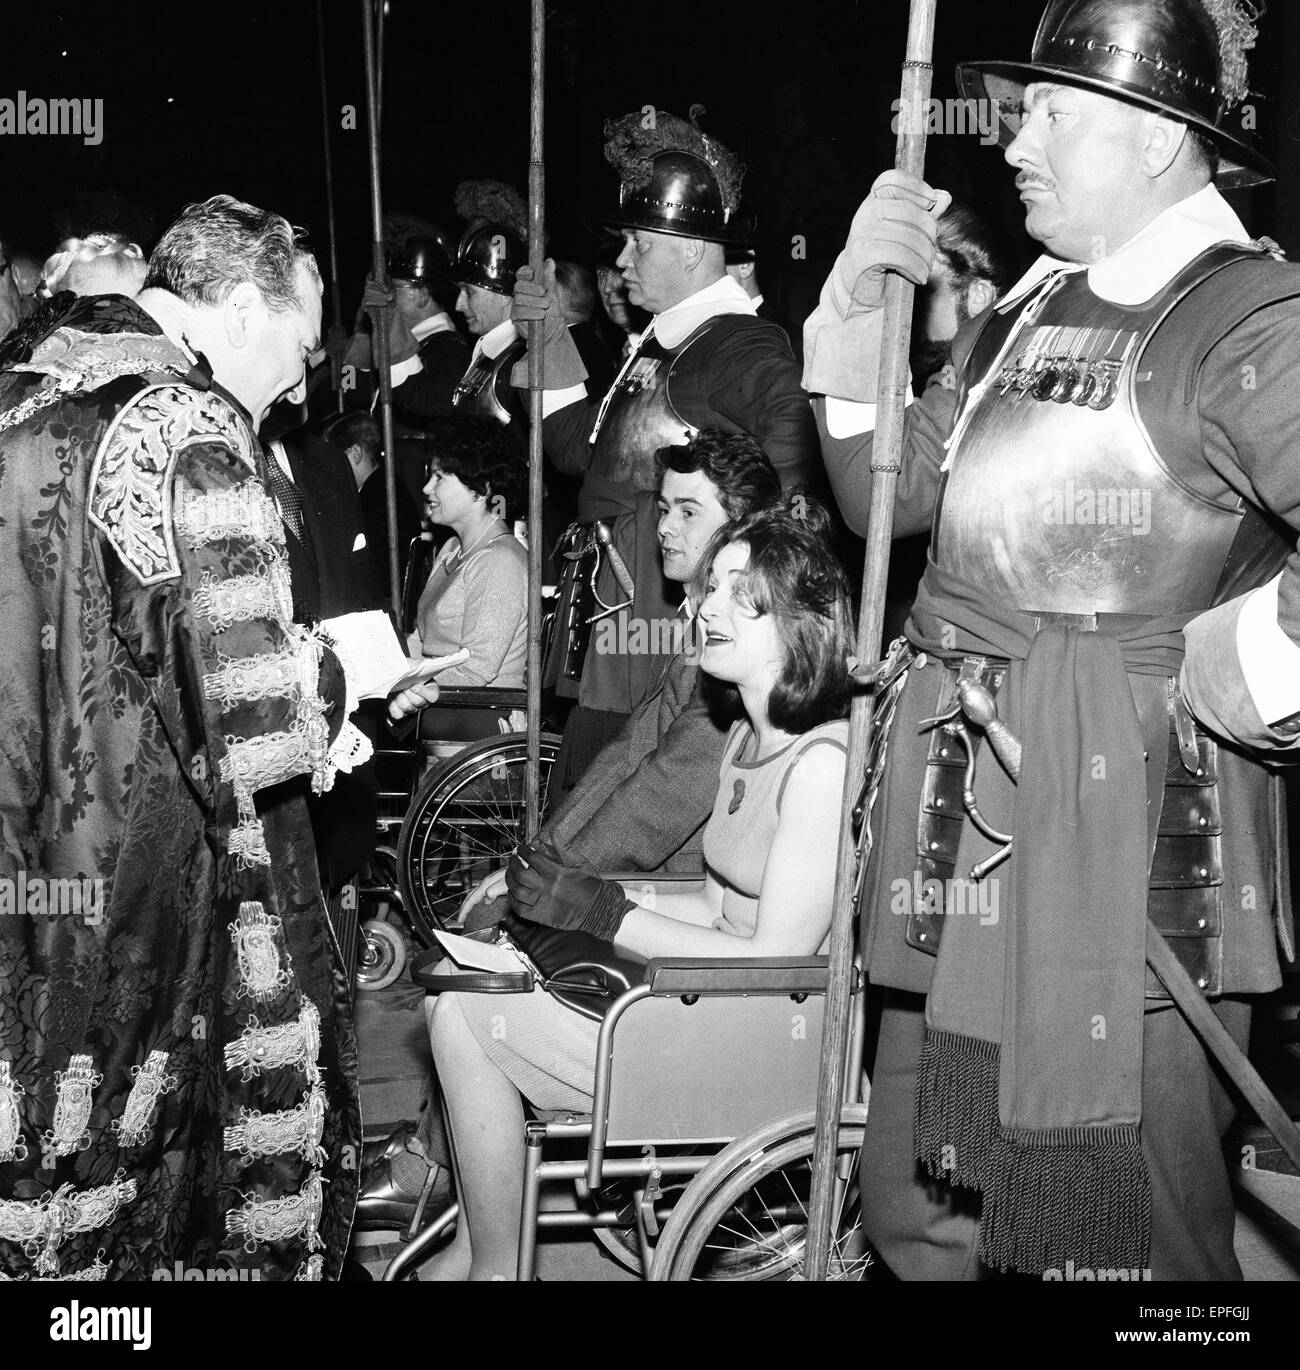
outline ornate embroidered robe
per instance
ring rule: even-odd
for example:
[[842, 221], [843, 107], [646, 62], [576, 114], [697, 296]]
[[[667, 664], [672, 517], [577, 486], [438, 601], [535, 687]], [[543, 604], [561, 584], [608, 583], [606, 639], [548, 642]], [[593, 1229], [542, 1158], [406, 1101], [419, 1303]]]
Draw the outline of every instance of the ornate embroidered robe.
[[343, 671], [330, 651], [293, 622], [280, 521], [257, 476], [249, 421], [133, 303], [105, 296], [80, 300], [30, 357], [0, 376], [0, 689], [5, 717], [0, 739], [0, 1278], [231, 1278], [237, 1268], [267, 1279], [336, 1277], [347, 1245], [360, 1155], [355, 1046], [340, 960], [322, 902], [304, 794], [329, 783], [344, 717]]

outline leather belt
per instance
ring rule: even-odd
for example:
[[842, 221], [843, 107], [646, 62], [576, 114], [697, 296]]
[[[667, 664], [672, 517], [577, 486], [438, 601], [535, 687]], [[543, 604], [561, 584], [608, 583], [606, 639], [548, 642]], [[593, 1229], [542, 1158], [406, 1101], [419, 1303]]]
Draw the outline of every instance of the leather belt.
[[1081, 631], [1097, 631], [1109, 635], [1116, 635], [1129, 629], [1150, 622], [1151, 615], [1104, 613], [1077, 614], [1052, 611], [1026, 610], [1025, 615], [1033, 620], [1038, 631], [1050, 626], [1076, 627]]
[[[1170, 693], [1168, 750], [1160, 817], [1149, 880], [1148, 914], [1196, 985], [1207, 995], [1221, 993], [1223, 910], [1222, 814], [1218, 786], [1217, 744], [1192, 721], [1175, 689]], [[957, 874], [956, 863], [962, 830], [967, 818], [962, 796], [966, 759], [964, 748], [942, 725], [931, 732], [918, 816], [914, 890], [923, 891], [920, 903], [913, 897], [906, 924], [906, 940], [914, 949], [937, 954]], [[996, 696], [1006, 674], [1006, 661], [970, 656], [959, 662], [943, 663], [935, 715], [945, 715], [955, 703], [957, 685], [961, 679], [977, 679]], [[1168, 998], [1164, 985], [1148, 970], [1146, 997]], [[1114, 628], [1116, 620], [1142, 621], [1139, 616], [1102, 615], [1100, 631]], [[1094, 616], [1053, 615], [1055, 621]], [[981, 735], [972, 729], [972, 744], [978, 747]]]

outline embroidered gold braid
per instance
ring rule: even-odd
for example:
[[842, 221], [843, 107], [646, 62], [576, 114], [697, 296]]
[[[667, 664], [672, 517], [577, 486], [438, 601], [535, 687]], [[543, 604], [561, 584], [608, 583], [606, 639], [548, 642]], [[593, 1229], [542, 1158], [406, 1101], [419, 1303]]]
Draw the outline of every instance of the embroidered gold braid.
[[33, 1201], [0, 1200], [0, 1238], [20, 1243], [25, 1254], [36, 1261], [37, 1276], [59, 1276], [58, 1248], [68, 1236], [83, 1234], [112, 1223], [122, 1205], [136, 1199], [137, 1180], [125, 1178], [124, 1170], [119, 1170], [111, 1183], [78, 1192], [70, 1183]]
[[319, 1171], [312, 1170], [299, 1194], [268, 1200], [259, 1199], [253, 1195], [245, 1195], [245, 1205], [226, 1214], [226, 1234], [245, 1236], [244, 1251], [254, 1255], [259, 1244], [285, 1240], [296, 1237], [305, 1237], [309, 1253], [321, 1250], [324, 1244], [317, 1231], [323, 1206], [322, 1181]]
[[202, 492], [187, 489], [182, 492], [175, 516], [176, 530], [195, 549], [218, 541], [245, 539], [278, 548], [282, 539], [279, 513], [258, 482], [248, 481], [233, 489]]
[[88, 1124], [92, 1108], [92, 1090], [102, 1082], [103, 1076], [92, 1069], [90, 1055], [75, 1055], [70, 1058], [67, 1071], [55, 1072], [56, 1100], [53, 1127], [42, 1135], [42, 1142], [59, 1156], [69, 1155], [86, 1148], [90, 1141]]
[[298, 1068], [313, 1082], [318, 1076], [316, 1065], [320, 1049], [320, 1014], [311, 1001], [303, 998], [297, 1021], [262, 1028], [254, 1017], [237, 1040], [228, 1044], [223, 1052], [227, 1070], [241, 1069], [241, 1079], [246, 1082], [258, 1076], [264, 1070], [288, 1067]]
[[238, 1152], [246, 1161], [294, 1150], [317, 1165], [324, 1165], [326, 1154], [320, 1145], [325, 1121], [325, 1097], [323, 1088], [315, 1083], [309, 1090], [302, 1103], [291, 1109], [268, 1114], [248, 1108], [241, 1110], [239, 1123], [224, 1129], [224, 1149]]
[[218, 669], [203, 676], [205, 697], [218, 701], [224, 710], [241, 704], [286, 694], [299, 683], [301, 672], [298, 651], [287, 650], [240, 658], [220, 657]]
[[132, 1067], [133, 1085], [128, 1097], [123, 1115], [111, 1125], [122, 1147], [138, 1146], [147, 1140], [153, 1113], [159, 1098], [177, 1087], [177, 1078], [166, 1073], [168, 1053], [159, 1049], [151, 1052], [144, 1066]]
[[216, 630], [225, 631], [235, 623], [260, 618], [279, 619], [286, 623], [292, 619], [292, 601], [287, 569], [281, 562], [269, 557], [259, 570], [245, 575], [221, 578], [205, 571], [193, 598], [194, 610], [208, 619]]
[[22, 1085], [12, 1078], [11, 1062], [0, 1060], [0, 1162], [21, 1161], [27, 1157], [28, 1149], [21, 1136], [21, 1120], [18, 1101], [26, 1092]]
[[290, 982], [286, 952], [283, 959], [278, 945], [283, 923], [278, 916], [267, 914], [259, 901], [243, 901], [240, 905], [238, 920], [231, 926], [230, 933], [235, 948], [240, 978], [240, 994], [262, 1002], [269, 1000], [286, 988]]

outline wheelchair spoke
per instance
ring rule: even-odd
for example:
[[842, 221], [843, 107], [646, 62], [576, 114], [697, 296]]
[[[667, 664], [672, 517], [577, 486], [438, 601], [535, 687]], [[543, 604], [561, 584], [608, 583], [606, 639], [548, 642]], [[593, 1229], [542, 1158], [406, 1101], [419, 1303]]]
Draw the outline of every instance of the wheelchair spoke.
[[[505, 863], [521, 839], [525, 812], [524, 795], [527, 754], [524, 738], [516, 734], [478, 744], [430, 773], [404, 821], [399, 846], [398, 875], [407, 912], [417, 932], [428, 943], [434, 930], [452, 922], [465, 896], [490, 872]], [[547, 734], [542, 741], [540, 787], [544, 803], [558, 740]]]

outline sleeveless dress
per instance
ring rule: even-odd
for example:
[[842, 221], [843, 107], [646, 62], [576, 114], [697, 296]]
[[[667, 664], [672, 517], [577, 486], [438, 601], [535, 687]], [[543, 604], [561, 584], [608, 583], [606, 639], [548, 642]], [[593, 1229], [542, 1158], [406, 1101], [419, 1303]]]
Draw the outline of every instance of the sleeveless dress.
[[[743, 941], [754, 936], [760, 890], [769, 852], [778, 829], [782, 798], [790, 772], [807, 751], [820, 745], [846, 750], [848, 722], [838, 719], [808, 731], [768, 758], [753, 761], [754, 735], [747, 721], [733, 726], [723, 758], [718, 795], [703, 839], [706, 863], [724, 884], [723, 910], [712, 926]], [[541, 990], [526, 994], [490, 995], [471, 993], [453, 996], [487, 1055], [536, 1108], [585, 1112], [591, 1111], [599, 1024], [572, 1011]]]

